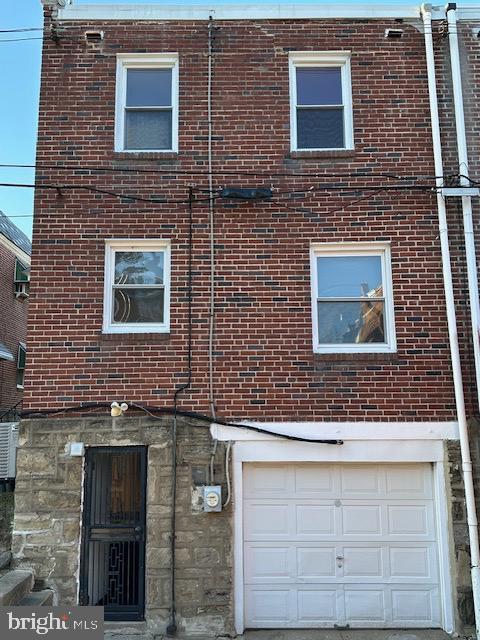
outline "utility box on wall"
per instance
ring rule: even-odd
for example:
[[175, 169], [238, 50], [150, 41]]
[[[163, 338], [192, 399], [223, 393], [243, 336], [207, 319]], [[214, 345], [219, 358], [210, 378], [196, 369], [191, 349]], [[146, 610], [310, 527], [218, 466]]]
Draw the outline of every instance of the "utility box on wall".
[[222, 508], [221, 486], [217, 485], [213, 486], [204, 486], [203, 497], [204, 503], [203, 507], [205, 512], [220, 512]]

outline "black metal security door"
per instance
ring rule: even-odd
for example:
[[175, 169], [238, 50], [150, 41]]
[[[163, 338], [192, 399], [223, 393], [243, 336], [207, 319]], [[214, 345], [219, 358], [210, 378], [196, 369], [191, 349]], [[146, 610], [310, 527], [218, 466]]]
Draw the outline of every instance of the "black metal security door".
[[82, 554], [80, 578], [80, 604], [105, 607], [105, 620], [142, 620], [144, 616], [145, 570], [145, 504], [146, 482], [146, 447], [98, 447], [86, 449], [86, 477], [83, 522]]

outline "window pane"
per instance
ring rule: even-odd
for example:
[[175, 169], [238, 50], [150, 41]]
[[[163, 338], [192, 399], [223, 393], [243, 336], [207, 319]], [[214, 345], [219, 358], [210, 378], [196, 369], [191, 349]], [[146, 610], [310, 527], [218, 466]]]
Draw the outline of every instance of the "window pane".
[[127, 76], [126, 106], [129, 107], [141, 106], [145, 107], [150, 106], [171, 106], [172, 69], [127, 69]]
[[164, 289], [139, 289], [114, 289], [114, 298], [113, 321], [120, 323], [162, 323], [164, 320]]
[[19, 346], [18, 353], [17, 364], [17, 368], [19, 369], [23, 369], [25, 368], [26, 358], [26, 350], [21, 346]]
[[301, 149], [320, 148], [344, 148], [344, 137], [343, 108], [329, 109], [305, 109], [297, 108], [297, 148]]
[[313, 68], [296, 68], [297, 95], [297, 105], [343, 105], [342, 93], [341, 67], [325, 68], [327, 67]]
[[336, 298], [340, 297], [383, 296], [381, 256], [337, 256], [335, 257], [317, 257], [318, 297], [331, 297]]
[[146, 252], [133, 252], [115, 251], [115, 267], [114, 284], [163, 284], [164, 280], [164, 252], [160, 251]]
[[14, 278], [15, 282], [29, 282], [29, 268], [24, 265], [18, 260], [16, 258], [15, 265], [15, 274]]
[[384, 320], [384, 301], [359, 301], [357, 302], [318, 302], [318, 331], [320, 344], [348, 344], [385, 343]]
[[172, 112], [168, 110], [166, 111], [126, 111], [125, 130], [125, 148], [137, 150], [160, 150], [172, 148]]

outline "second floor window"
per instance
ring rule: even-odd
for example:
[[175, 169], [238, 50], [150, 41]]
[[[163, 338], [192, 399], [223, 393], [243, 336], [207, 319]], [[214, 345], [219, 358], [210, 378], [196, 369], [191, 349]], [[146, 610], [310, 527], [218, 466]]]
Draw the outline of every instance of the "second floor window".
[[17, 366], [16, 383], [18, 389], [24, 389], [24, 381], [26, 362], [26, 347], [24, 343], [19, 343], [17, 355]]
[[319, 353], [352, 352], [391, 352], [396, 350], [390, 258], [390, 249], [388, 244], [378, 243], [349, 243], [328, 244], [318, 243], [311, 246], [312, 286], [312, 311], [314, 346], [314, 351]]
[[292, 151], [307, 150], [353, 149], [353, 141], [352, 106], [350, 70], [350, 57], [348, 52], [292, 52], [289, 57], [290, 67], [291, 133], [291, 147]]
[[117, 74], [115, 144], [115, 151], [139, 152], [152, 151], [178, 151], [178, 58], [176, 54], [137, 54], [125, 55], [117, 55]]
[[104, 323], [103, 328], [104, 333], [165, 333], [169, 331], [170, 250], [170, 242], [165, 240], [113, 240], [106, 243], [105, 276]]

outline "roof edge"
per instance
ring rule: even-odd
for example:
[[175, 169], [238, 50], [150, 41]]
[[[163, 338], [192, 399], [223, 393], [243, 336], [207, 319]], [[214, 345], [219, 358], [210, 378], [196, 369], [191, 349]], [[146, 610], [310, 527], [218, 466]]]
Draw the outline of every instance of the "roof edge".
[[346, 19], [393, 19], [397, 18], [414, 19], [420, 17], [420, 4], [402, 4], [397, 6], [390, 4], [375, 5], [361, 4], [274, 4], [234, 4], [203, 5], [113, 4], [102, 5], [84, 4], [80, 5], [70, 4], [58, 9], [58, 20], [100, 20], [104, 21], [125, 20], [208, 20], [210, 15], [219, 20], [291, 19]]

